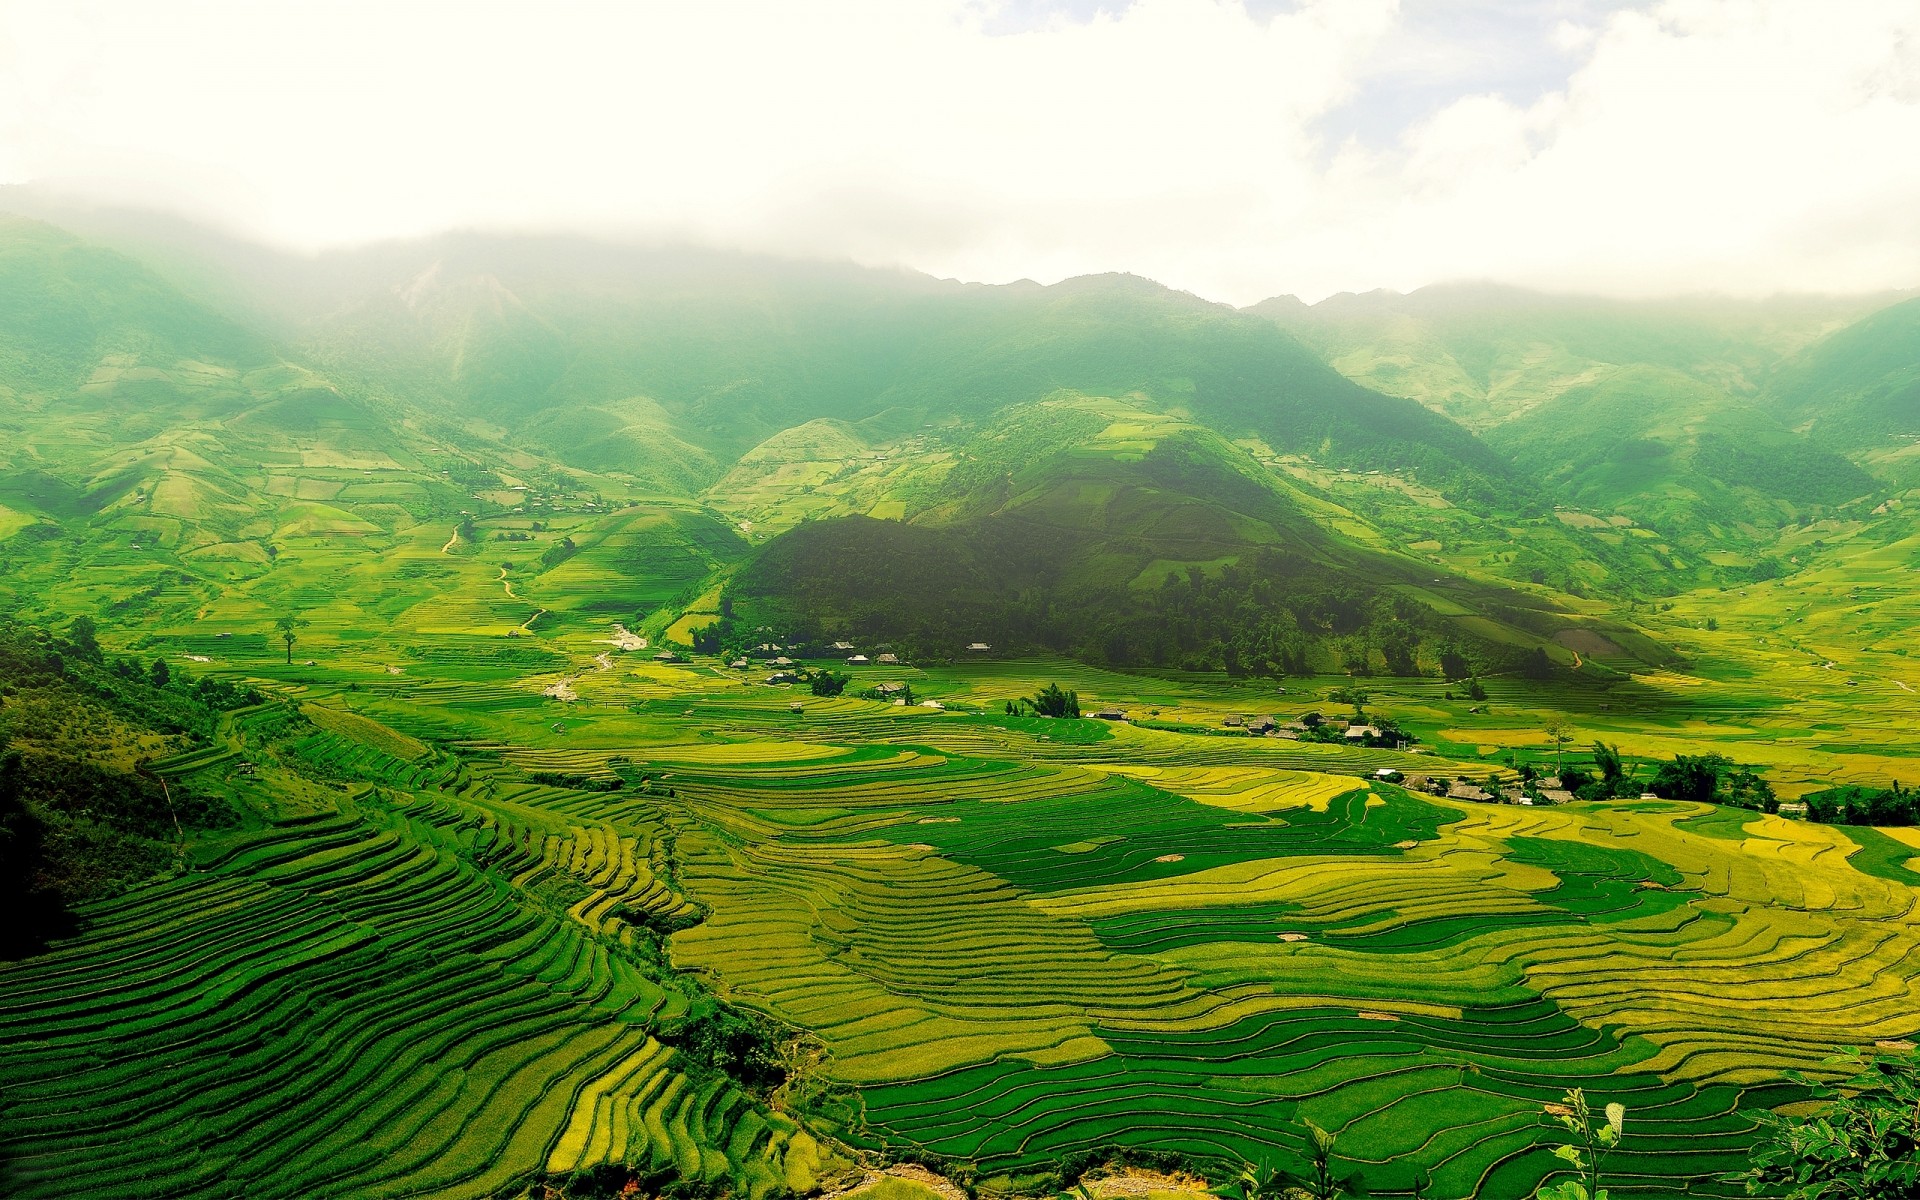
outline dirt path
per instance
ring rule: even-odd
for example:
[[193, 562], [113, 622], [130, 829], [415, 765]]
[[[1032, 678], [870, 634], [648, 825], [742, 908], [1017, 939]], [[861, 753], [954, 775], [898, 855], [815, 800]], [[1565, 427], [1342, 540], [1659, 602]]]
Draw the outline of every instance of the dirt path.
[[571, 686], [576, 677], [564, 677], [547, 686], [542, 692], [543, 696], [560, 700], [564, 702], [572, 702], [578, 700], [578, 695]]
[[627, 652], [645, 650], [648, 646], [648, 639], [636, 635], [627, 630], [623, 624], [615, 623], [613, 627], [614, 633], [609, 642], [620, 650]]
[[1185, 1192], [1203, 1196], [1210, 1194], [1210, 1187], [1204, 1179], [1189, 1174], [1169, 1174], [1139, 1169], [1126, 1169], [1114, 1173], [1084, 1180], [1087, 1191], [1098, 1200], [1121, 1197], [1139, 1197], [1157, 1194]]
[[611, 655], [605, 651], [595, 655], [593, 660], [596, 664], [596, 670], [600, 672], [604, 672], [612, 670], [613, 666]]
[[843, 1197], [857, 1197], [858, 1193], [870, 1188], [887, 1176], [909, 1180], [929, 1188], [944, 1200], [967, 1200], [965, 1192], [950, 1180], [916, 1164], [897, 1164], [882, 1171], [870, 1171], [856, 1183], [844, 1188], [821, 1195], [818, 1200], [839, 1200]]
[[459, 538], [459, 531], [457, 526], [446, 543], [441, 549], [441, 553], [446, 554], [451, 554], [453, 549], [457, 545]]
[[499, 570], [498, 578], [503, 584], [503, 588], [506, 596], [517, 601], [521, 599], [514, 593], [511, 581], [508, 577], [507, 569], [503, 566]]
[[1914, 693], [1916, 690], [1903, 681], [1895, 680], [1895, 685], [1910, 693]]
[[548, 610], [541, 608], [528, 618], [518, 629], [524, 631], [528, 630], [535, 621], [540, 617], [546, 614]]

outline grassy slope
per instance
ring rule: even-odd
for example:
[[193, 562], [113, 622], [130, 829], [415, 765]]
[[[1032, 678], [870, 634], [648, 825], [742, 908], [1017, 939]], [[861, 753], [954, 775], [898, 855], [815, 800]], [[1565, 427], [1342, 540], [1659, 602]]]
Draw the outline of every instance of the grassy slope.
[[1336, 297], [1312, 308], [1278, 301], [1253, 309], [1301, 335], [1352, 377], [1386, 391], [1414, 398], [1479, 430], [1527, 474], [1547, 485], [1560, 503], [1653, 526], [1667, 540], [1692, 552], [1736, 540], [1750, 556], [1761, 551], [1781, 522], [1870, 493], [1875, 487], [1864, 471], [1792, 428], [1791, 404], [1757, 395], [1787, 358], [1890, 299], [1781, 299], [1759, 303], [1697, 300], [1639, 304], [1541, 295], [1501, 287], [1432, 287], [1407, 296], [1385, 293]]
[[1763, 402], [1784, 421], [1803, 429], [1818, 443], [1860, 456], [1893, 478], [1910, 483], [1915, 479], [1916, 438], [1920, 438], [1920, 300], [1910, 300], [1875, 313], [1807, 349], [1786, 363], [1770, 382]]
[[1693, 551], [1725, 548], [1729, 542], [1769, 543], [1779, 527], [1798, 514], [1843, 505], [1876, 492], [1878, 484], [1856, 465], [1792, 432], [1754, 403], [1738, 400], [1675, 371], [1638, 365], [1609, 369], [1489, 431], [1489, 441], [1547, 481], [1571, 504], [1590, 511], [1627, 514]]
[[1546, 645], [1566, 664], [1574, 660], [1552, 637], [1592, 623], [1550, 600], [1458, 575], [1435, 576], [1431, 567], [1328, 529], [1326, 507], [1207, 429], [1116, 401], [1074, 396], [1013, 410], [953, 450], [953, 460], [904, 493], [914, 496], [906, 524], [847, 518], [803, 524], [769, 543], [734, 581], [733, 592], [747, 600], [773, 601], [786, 620], [838, 636], [915, 636], [931, 649], [979, 640], [1087, 649], [1130, 620], [1134, 597], [1191, 571], [1216, 572], [1261, 550], [1286, 558], [1288, 588], [1356, 593], [1363, 604], [1408, 597], [1435, 617], [1459, 618], [1454, 636], [1525, 646]]

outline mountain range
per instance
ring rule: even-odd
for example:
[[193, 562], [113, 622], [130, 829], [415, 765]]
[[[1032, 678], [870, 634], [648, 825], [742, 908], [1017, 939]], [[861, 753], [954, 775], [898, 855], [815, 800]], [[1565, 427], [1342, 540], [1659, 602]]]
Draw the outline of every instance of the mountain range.
[[[1479, 670], [1611, 673], [1675, 659], [1632, 628], [1627, 607], [1687, 588], [1731, 585], [1784, 570], [1780, 538], [1822, 522], [1849, 536], [1902, 525], [1920, 445], [1920, 300], [1895, 296], [1622, 302], [1465, 285], [1230, 308], [1124, 274], [988, 287], [893, 271], [557, 237], [457, 234], [303, 258], [144, 214], [71, 208], [16, 188], [1, 196], [0, 321], [0, 599], [36, 618], [117, 613], [156, 638], [335, 604], [330, 637], [367, 621], [395, 628], [492, 630], [512, 598], [561, 623], [622, 621], [677, 639], [720, 621], [799, 639], [888, 638], [934, 655], [977, 640], [1104, 661], [1268, 671], [1436, 671], [1443, 650], [1465, 651]], [[455, 612], [446, 593], [499, 589], [506, 594]]]

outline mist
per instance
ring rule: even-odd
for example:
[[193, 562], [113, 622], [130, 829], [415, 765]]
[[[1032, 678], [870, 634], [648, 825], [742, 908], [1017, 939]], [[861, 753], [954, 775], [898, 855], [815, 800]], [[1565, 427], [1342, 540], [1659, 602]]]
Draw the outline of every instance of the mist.
[[1905, 0], [1675, 0], [1654, 4], [1311, 0], [1293, 5], [1176, 0], [1061, 5], [850, 1], [819, 6], [15, 3], [0, 10], [0, 181], [180, 213], [275, 245], [308, 251], [457, 229], [572, 232], [890, 265], [986, 283], [1127, 270], [1231, 304], [1470, 278], [1627, 297], [1713, 291], [1742, 295], [1912, 287], [1920, 267], [1920, 10]]

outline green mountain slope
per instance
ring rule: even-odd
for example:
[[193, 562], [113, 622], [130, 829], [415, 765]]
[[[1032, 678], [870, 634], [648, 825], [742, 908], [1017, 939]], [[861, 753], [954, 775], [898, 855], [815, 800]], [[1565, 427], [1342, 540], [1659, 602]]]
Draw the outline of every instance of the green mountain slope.
[[1920, 477], [1920, 298], [1878, 311], [1796, 355], [1772, 378], [1762, 403], [1819, 444], [1856, 456], [1909, 482]]
[[1532, 471], [1571, 503], [1590, 510], [1624, 513], [1696, 551], [1723, 546], [1733, 537], [1746, 544], [1767, 540], [1798, 512], [1842, 505], [1875, 492], [1874, 478], [1848, 460], [1809, 442], [1752, 403], [1736, 399], [1680, 373], [1647, 365], [1610, 369], [1488, 432], [1489, 442]]
[[[1233, 437], [1255, 433], [1275, 448], [1312, 454], [1334, 464], [1414, 471], [1435, 487], [1508, 505], [1532, 502], [1523, 481], [1454, 423], [1353, 384], [1273, 323], [1129, 276], [1085, 277], [1051, 287], [963, 285], [906, 273], [692, 250], [625, 247], [573, 238], [454, 235], [306, 258], [264, 255], [204, 230], [184, 230], [133, 214], [73, 211], [72, 218], [268, 330], [344, 388], [390, 402], [434, 408], [587, 470], [619, 470], [661, 491], [684, 493], [715, 482], [752, 445], [812, 419], [842, 420], [884, 439], [948, 419], [978, 423], [1006, 405], [1031, 402], [1062, 388], [1103, 395], [1139, 394]], [[62, 216], [59, 206], [16, 191], [0, 201]]]
[[1430, 286], [1406, 295], [1388, 292], [1338, 295], [1311, 307], [1285, 296], [1250, 308], [1305, 340], [1348, 376], [1386, 393], [1414, 398], [1478, 431], [1495, 426], [1592, 380], [1608, 367], [1647, 366], [1681, 374], [1724, 394], [1754, 395], [1785, 358], [1897, 297], [1782, 297], [1760, 303], [1702, 298], [1635, 302], [1545, 294], [1484, 283]]
[[1205, 427], [1113, 400], [1065, 396], [1008, 411], [920, 478], [904, 521], [842, 516], [803, 522], [771, 541], [735, 576], [727, 591], [741, 616], [814, 640], [895, 640], [931, 656], [951, 655], [970, 642], [1059, 650], [1098, 661], [1268, 673], [1332, 668], [1407, 673], [1435, 670], [1441, 648], [1465, 642], [1494, 670], [1575, 660], [1553, 638], [1597, 623], [1546, 597], [1434, 570], [1405, 556], [1361, 545], [1324, 525], [1332, 509]]
[[1787, 360], [1893, 297], [1786, 297], [1757, 303], [1705, 299], [1635, 302], [1544, 295], [1489, 285], [1430, 287], [1405, 296], [1390, 293], [1338, 296], [1311, 307], [1283, 298], [1252, 309], [1298, 334], [1359, 382], [1417, 400], [1474, 428], [1525, 475], [1543, 484], [1560, 505], [1605, 520], [1624, 518], [1647, 526], [1698, 564], [1700, 552], [1724, 549], [1745, 560], [1764, 552], [1783, 523], [1814, 516], [1875, 491], [1873, 480], [1836, 451], [1852, 447], [1804, 436], [1808, 419], [1787, 400], [1759, 398], [1762, 389]]

